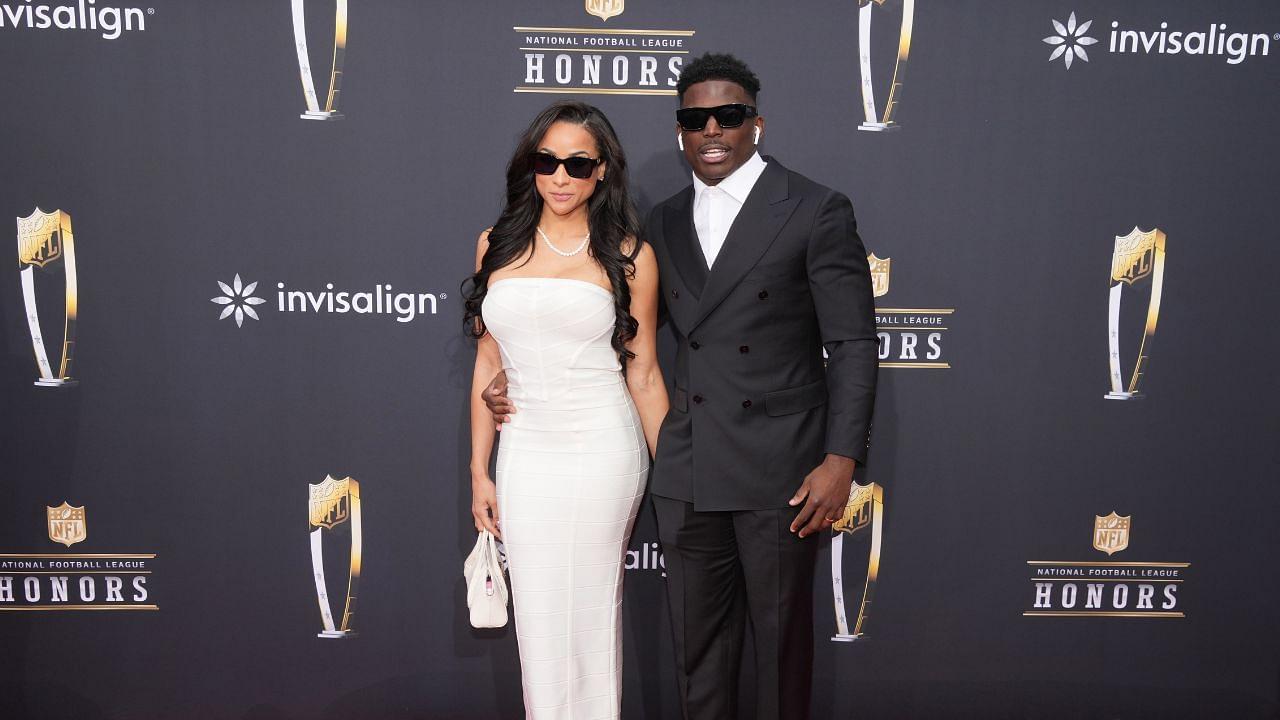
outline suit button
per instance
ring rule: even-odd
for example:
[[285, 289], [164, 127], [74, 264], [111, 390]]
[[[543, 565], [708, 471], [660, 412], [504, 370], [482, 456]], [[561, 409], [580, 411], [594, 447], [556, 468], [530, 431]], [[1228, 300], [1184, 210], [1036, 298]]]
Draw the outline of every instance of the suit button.
[[745, 354], [749, 352], [749, 346], [745, 345], [739, 347], [739, 352], [743, 354]]
[[698, 350], [700, 348], [700, 344], [696, 341], [691, 341], [690, 343], [690, 347], [694, 350]]
[[704, 400], [704, 398], [700, 395], [694, 395], [692, 398], [693, 402], [697, 404], [701, 404]]
[[758, 298], [762, 300], [767, 298], [768, 296], [768, 292], [767, 290], [763, 290], [758, 293]]
[[752, 401], [748, 399], [749, 400], [744, 400], [742, 403], [742, 407], [745, 408], [750, 408], [752, 405]]
[[671, 294], [673, 298], [677, 298], [679, 297], [679, 293], [678, 289], [672, 289]]

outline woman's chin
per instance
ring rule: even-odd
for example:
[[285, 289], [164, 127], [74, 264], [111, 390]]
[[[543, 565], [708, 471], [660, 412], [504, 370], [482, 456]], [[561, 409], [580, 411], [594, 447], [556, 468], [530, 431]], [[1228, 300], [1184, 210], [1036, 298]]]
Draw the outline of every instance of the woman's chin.
[[559, 201], [553, 200], [545, 202], [545, 207], [558, 216], [567, 216], [572, 214], [585, 204], [584, 203], [572, 201]]

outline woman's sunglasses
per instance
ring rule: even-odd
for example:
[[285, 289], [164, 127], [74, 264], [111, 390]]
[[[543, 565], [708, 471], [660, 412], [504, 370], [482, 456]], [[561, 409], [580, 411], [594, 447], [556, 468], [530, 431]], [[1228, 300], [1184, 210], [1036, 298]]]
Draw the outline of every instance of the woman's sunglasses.
[[714, 116], [720, 128], [734, 128], [740, 126], [748, 119], [757, 115], [757, 111], [755, 107], [739, 103], [734, 103], [708, 108], [700, 108], [694, 107], [677, 109], [676, 113], [677, 123], [686, 131], [698, 131], [704, 129], [709, 118]]
[[570, 177], [578, 179], [586, 179], [590, 177], [596, 166], [600, 164], [601, 159], [578, 156], [559, 158], [551, 154], [543, 152], [537, 152], [532, 155], [532, 164], [534, 173], [542, 175], [554, 175], [560, 165], [564, 165], [566, 172]]

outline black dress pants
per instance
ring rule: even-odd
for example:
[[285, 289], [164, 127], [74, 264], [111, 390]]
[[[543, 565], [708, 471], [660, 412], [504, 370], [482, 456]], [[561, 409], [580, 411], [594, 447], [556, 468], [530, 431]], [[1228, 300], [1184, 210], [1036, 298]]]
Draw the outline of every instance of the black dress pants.
[[758, 511], [695, 512], [692, 503], [652, 495], [664, 557], [682, 714], [685, 720], [735, 720], [738, 716], [739, 675], [746, 619], [751, 622], [755, 646], [756, 689], [755, 720], [809, 720], [813, 656], [813, 587], [818, 535], [800, 539], [788, 529], [799, 509], [790, 507]]

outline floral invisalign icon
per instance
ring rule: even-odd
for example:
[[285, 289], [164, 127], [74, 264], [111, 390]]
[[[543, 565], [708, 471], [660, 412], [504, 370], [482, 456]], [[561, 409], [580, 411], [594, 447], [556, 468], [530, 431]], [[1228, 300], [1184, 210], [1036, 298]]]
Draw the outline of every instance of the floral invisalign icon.
[[1084, 47], [1098, 43], [1097, 39], [1083, 35], [1094, 21], [1090, 20], [1077, 26], [1075, 13], [1071, 12], [1065, 26], [1056, 19], [1051, 19], [1054, 29], [1059, 34], [1044, 38], [1043, 42], [1056, 46], [1048, 59], [1052, 62], [1062, 56], [1066, 68], [1070, 69], [1074, 57], [1086, 62], [1090, 61]]
[[257, 285], [256, 281], [243, 286], [240, 276], [236, 273], [230, 286], [221, 281], [217, 281], [224, 295], [210, 299], [213, 303], [225, 306], [218, 319], [224, 319], [234, 314], [237, 327], [242, 326], [244, 315], [256, 320], [260, 319], [256, 312], [251, 306], [265, 303], [265, 299], [252, 296]]

